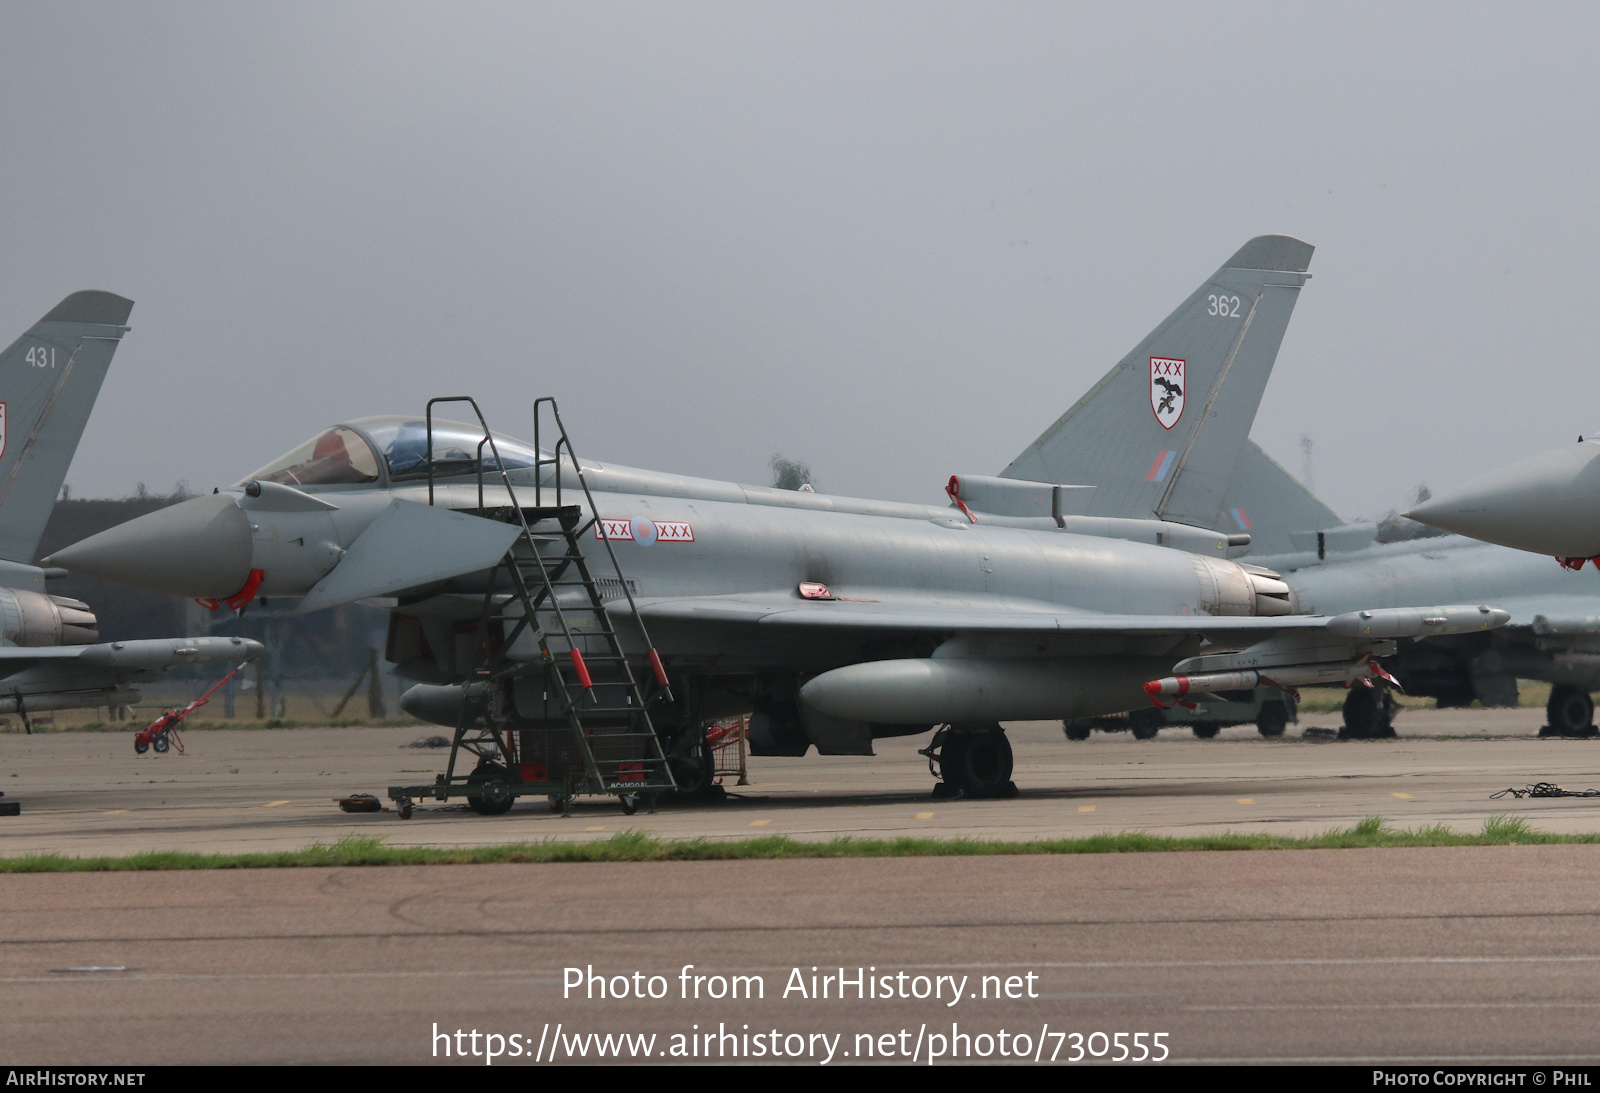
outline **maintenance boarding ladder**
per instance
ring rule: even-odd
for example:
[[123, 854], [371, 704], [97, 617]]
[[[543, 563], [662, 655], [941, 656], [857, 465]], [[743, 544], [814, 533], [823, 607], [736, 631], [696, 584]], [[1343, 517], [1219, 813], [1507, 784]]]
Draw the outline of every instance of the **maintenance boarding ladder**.
[[[577, 794], [616, 795], [627, 815], [676, 785], [647, 708], [652, 698], [670, 698], [667, 676], [617, 560], [553, 398], [535, 401], [535, 505], [522, 506], [479, 407], [470, 396], [435, 397], [427, 405], [427, 460], [430, 505], [434, 502], [433, 406], [441, 402], [465, 402], [472, 407], [484, 432], [475, 457], [480, 516], [520, 525], [520, 534], [490, 575], [477, 630], [476, 660], [467, 677], [447, 768], [431, 785], [388, 788], [402, 818], [409, 817], [413, 799], [464, 797], [473, 810], [489, 816], [506, 812], [518, 796], [545, 795], [558, 812]], [[626, 619], [642, 640], [652, 693], [647, 696], [605, 603], [602, 579], [627, 600]], [[493, 507], [483, 504], [484, 446], [488, 446], [510, 505]], [[601, 543], [614, 578], [596, 578], [579, 542], [592, 532]], [[572, 463], [587, 506], [563, 503], [562, 451]], [[548, 458], [539, 443], [541, 408], [547, 402], [560, 439]], [[554, 466], [554, 505], [544, 505], [543, 468]], [[456, 773], [462, 751], [477, 756], [477, 767], [465, 774]], [[538, 727], [515, 728], [509, 706]], [[539, 716], [526, 718], [535, 690], [538, 694]], [[510, 595], [497, 592], [503, 575]]]

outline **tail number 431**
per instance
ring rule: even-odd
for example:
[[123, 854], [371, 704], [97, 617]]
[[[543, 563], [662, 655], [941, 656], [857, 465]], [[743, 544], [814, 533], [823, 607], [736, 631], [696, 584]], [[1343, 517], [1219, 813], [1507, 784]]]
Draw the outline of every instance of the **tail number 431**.
[[56, 368], [56, 351], [55, 347], [37, 346], [28, 350], [25, 359], [29, 365], [39, 368]]

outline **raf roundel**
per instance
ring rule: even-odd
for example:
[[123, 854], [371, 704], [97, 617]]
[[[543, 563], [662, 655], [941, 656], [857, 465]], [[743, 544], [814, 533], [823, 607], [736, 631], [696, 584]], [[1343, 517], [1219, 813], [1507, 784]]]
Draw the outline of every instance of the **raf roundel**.
[[1149, 388], [1151, 408], [1163, 428], [1170, 429], [1176, 425], [1184, 412], [1186, 383], [1185, 360], [1151, 356], [1149, 360]]

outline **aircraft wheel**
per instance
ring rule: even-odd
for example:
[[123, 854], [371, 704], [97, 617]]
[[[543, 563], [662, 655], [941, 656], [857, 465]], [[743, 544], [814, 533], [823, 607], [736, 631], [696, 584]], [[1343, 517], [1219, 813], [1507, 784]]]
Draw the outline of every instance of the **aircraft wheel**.
[[1547, 706], [1548, 728], [1561, 735], [1580, 735], [1592, 723], [1594, 707], [1593, 701], [1587, 693], [1575, 687], [1563, 685], [1553, 687]]
[[1263, 737], [1272, 738], [1283, 736], [1288, 720], [1287, 710], [1281, 702], [1268, 702], [1263, 704], [1258, 714], [1256, 724], [1259, 732]]
[[631, 816], [637, 812], [639, 804], [639, 797], [635, 794], [622, 794], [619, 798], [621, 809], [624, 815]]
[[483, 787], [477, 792], [468, 792], [467, 803], [472, 810], [486, 816], [499, 815], [509, 811], [515, 799], [509, 788], [509, 776], [504, 768], [497, 764], [483, 763], [468, 776], [468, 784]]
[[688, 741], [679, 741], [670, 751], [668, 760], [677, 789], [677, 796], [684, 800], [698, 800], [717, 796], [721, 787], [714, 787], [715, 773], [715, 756], [706, 741], [704, 727], [688, 730]]
[[1397, 703], [1386, 689], [1356, 685], [1351, 687], [1343, 707], [1343, 726], [1339, 733], [1339, 739], [1364, 739], [1391, 738], [1395, 736], [1391, 721]]
[[547, 799], [550, 812], [558, 815], [564, 813], [567, 807], [567, 798], [557, 795], [549, 795]]
[[1080, 741], [1089, 739], [1092, 729], [1087, 721], [1065, 720], [1063, 726], [1065, 735], [1068, 740]]
[[1154, 739], [1165, 722], [1159, 711], [1152, 708], [1138, 710], [1131, 712], [1129, 718], [1131, 732], [1136, 739], [1143, 740]]
[[941, 749], [940, 758], [941, 772], [946, 783], [962, 790], [965, 796], [989, 798], [1014, 796], [1016, 791], [1011, 779], [1014, 763], [1013, 752], [1008, 738], [1001, 731], [952, 733]]
[[170, 741], [166, 733], [152, 738], [152, 746], [156, 753], [166, 753], [170, 747]]
[[1195, 737], [1202, 739], [1211, 739], [1216, 737], [1220, 731], [1221, 725], [1215, 722], [1194, 722], [1191, 727]]

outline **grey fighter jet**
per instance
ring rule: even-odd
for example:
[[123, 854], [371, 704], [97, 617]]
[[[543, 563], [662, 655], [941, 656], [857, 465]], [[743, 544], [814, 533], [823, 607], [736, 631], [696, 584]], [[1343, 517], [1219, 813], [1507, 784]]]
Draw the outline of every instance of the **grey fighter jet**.
[[1579, 437], [1578, 441], [1519, 461], [1438, 494], [1404, 514], [1422, 523], [1481, 540], [1558, 559], [1570, 568], [1581, 569], [1584, 562], [1600, 557], [1600, 439]]
[[[1423, 635], [1493, 630], [1505, 613], [1483, 605], [1352, 611], [1336, 617], [1299, 615], [1276, 573], [1227, 560], [1240, 540], [1174, 520], [1118, 518], [1081, 511], [1100, 490], [1067, 480], [953, 475], [945, 508], [760, 488], [577, 459], [549, 399], [538, 402], [532, 444], [432, 415], [370, 418], [337, 425], [224, 490], [136, 519], [56, 553], [48, 562], [104, 579], [242, 605], [255, 595], [301, 597], [301, 611], [362, 599], [391, 611], [387, 658], [416, 685], [402, 701], [410, 713], [457, 729], [449, 769], [432, 785], [390, 788], [406, 816], [411, 798], [464, 796], [481, 813], [504, 811], [518, 795], [546, 794], [558, 808], [576, 792], [617, 793], [626, 808], [660, 789], [698, 790], [710, 780], [703, 726], [720, 717], [749, 712], [755, 753], [871, 755], [874, 738], [933, 733], [926, 752], [949, 793], [993, 797], [1014, 791], [1004, 720], [1091, 716], [1146, 702], [1173, 703], [1264, 677], [1284, 686], [1331, 680], [1369, 682], [1397, 642]], [[1257, 352], [1251, 329], [1275, 350], [1309, 249], [1267, 239], [1248, 244], [1134, 351], [1156, 426], [1185, 443], [1184, 405], [1162, 406], [1156, 376], [1207, 395], [1190, 422], [1213, 413], [1218, 380]], [[1221, 496], [1208, 464], [1196, 463], [1195, 494], [1144, 488], [1175, 508]], [[470, 774], [455, 769], [462, 751], [478, 757]]]
[[133, 683], [154, 678], [158, 670], [192, 663], [246, 660], [260, 652], [260, 643], [228, 638], [149, 639], [101, 644], [97, 621], [88, 603], [46, 592], [47, 579], [65, 574], [30, 564], [117, 346], [124, 333], [133, 302], [105, 291], [81, 291], [68, 296], [0, 355], [0, 712], [21, 714], [26, 723], [29, 711], [103, 706], [138, 701]]
[[[1506, 546], [1450, 536], [1379, 543], [1377, 524], [1347, 524], [1246, 437], [1276, 358], [1245, 343], [1228, 372], [1190, 379], [1190, 391], [1206, 389], [1213, 411], [1178, 439], [1147, 418], [1135, 356], [1121, 362], [1001, 475], [1027, 478], [1061, 474], [1093, 486], [1094, 510], [1109, 517], [1173, 516], [1249, 542], [1248, 560], [1280, 575], [1299, 610], [1335, 614], [1370, 606], [1399, 607], [1445, 602], [1490, 602], [1511, 612], [1511, 624], [1490, 633], [1433, 636], [1400, 646], [1386, 665], [1409, 693], [1437, 698], [1441, 705], [1514, 705], [1519, 677], [1551, 682], [1547, 731], [1561, 735], [1594, 733], [1592, 691], [1600, 690], [1600, 566], [1576, 574], [1511, 546], [1556, 555], [1571, 568], [1600, 553], [1600, 441], [1584, 441], [1504, 469], [1413, 508], [1409, 517]], [[1374, 689], [1354, 688], [1346, 698], [1344, 736], [1392, 736], [1391, 705]], [[1271, 236], [1283, 269], [1305, 270], [1310, 247]]]

